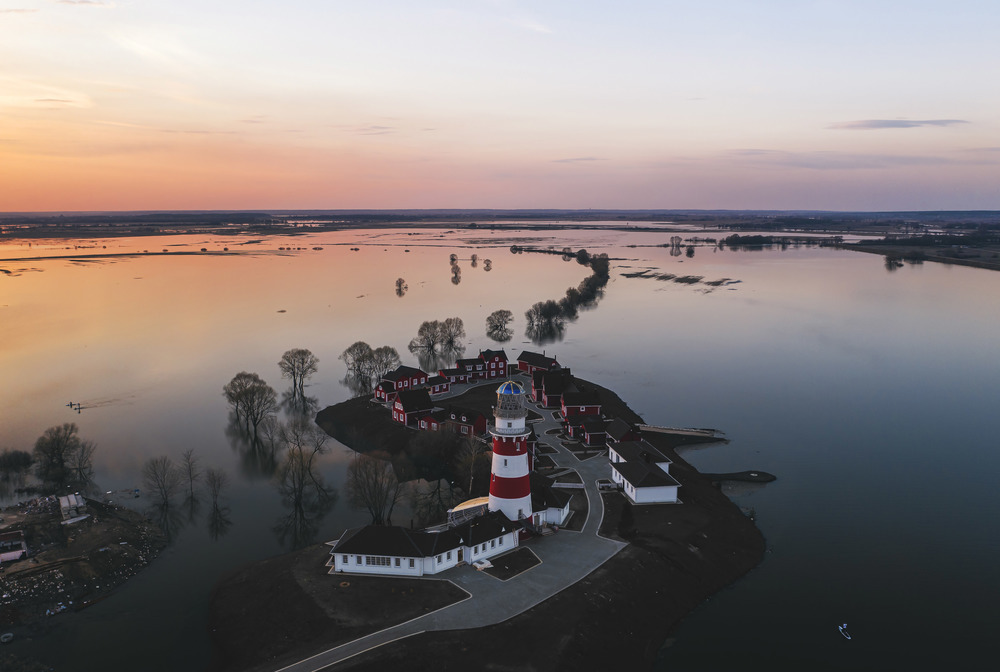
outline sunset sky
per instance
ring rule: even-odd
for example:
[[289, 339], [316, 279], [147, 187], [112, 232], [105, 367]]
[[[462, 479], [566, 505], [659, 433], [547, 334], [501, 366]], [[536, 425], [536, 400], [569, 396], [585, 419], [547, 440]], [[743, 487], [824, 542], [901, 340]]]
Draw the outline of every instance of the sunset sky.
[[994, 0], [768, 0], [636, 1], [544, 0], [403, 0], [264, 2], [256, 0], [0, 0], [0, 211], [179, 209], [406, 208], [691, 208], [859, 210], [1000, 209], [1000, 5]]

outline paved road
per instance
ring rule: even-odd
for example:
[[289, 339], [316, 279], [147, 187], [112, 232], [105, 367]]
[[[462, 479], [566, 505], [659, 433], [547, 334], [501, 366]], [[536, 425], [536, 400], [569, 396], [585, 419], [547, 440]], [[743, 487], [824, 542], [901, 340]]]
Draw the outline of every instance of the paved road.
[[[527, 546], [542, 560], [540, 564], [505, 582], [466, 566], [454, 568], [435, 576], [451, 581], [471, 594], [467, 599], [426, 615], [339, 646], [284, 668], [280, 672], [315, 672], [376, 647], [426, 631], [474, 628], [500, 623], [523, 612], [582, 579], [624, 547], [624, 543], [600, 537], [597, 533], [603, 516], [603, 501], [597, 489], [596, 479], [609, 477], [610, 473], [606, 457], [600, 455], [581, 462], [552, 436], [544, 434], [546, 430], [560, 427], [550, 411], [539, 409], [528, 397], [528, 406], [543, 416], [543, 420], [535, 424], [540, 443], [547, 443], [558, 452], [549, 455], [559, 468], [576, 470], [583, 480], [588, 503], [588, 516], [581, 532], [561, 530], [555, 535], [532, 538]], [[486, 384], [500, 385], [496, 380]]]

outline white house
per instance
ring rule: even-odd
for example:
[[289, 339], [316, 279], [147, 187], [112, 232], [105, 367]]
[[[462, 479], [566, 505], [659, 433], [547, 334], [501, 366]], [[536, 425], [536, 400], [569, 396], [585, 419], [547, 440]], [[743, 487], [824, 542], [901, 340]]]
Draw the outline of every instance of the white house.
[[646, 441], [624, 441], [609, 446], [609, 457], [612, 480], [621, 486], [623, 491], [630, 500], [637, 504], [648, 503], [677, 503], [679, 483], [669, 472], [671, 461]]
[[553, 479], [532, 471], [530, 478], [533, 519], [533, 523], [537, 526], [544, 524], [560, 526], [564, 524], [570, 515], [569, 507], [571, 494], [564, 489], [553, 487]]
[[413, 531], [399, 526], [368, 526], [350, 529], [336, 542], [332, 542], [331, 558], [327, 563], [331, 573], [342, 572], [405, 576], [419, 576], [435, 574], [459, 565], [494, 556], [518, 546], [518, 528], [500, 512], [492, 512], [439, 533]]

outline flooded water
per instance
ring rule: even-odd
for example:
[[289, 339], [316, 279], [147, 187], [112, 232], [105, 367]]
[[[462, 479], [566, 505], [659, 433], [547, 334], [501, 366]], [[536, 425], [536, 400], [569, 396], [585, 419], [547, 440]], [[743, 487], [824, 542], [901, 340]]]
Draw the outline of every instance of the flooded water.
[[[485, 335], [485, 317], [501, 307], [515, 313], [514, 340], [504, 344], [510, 357], [535, 346], [524, 338], [524, 311], [537, 301], [558, 299], [590, 273], [583, 266], [548, 255], [510, 253], [511, 243], [607, 252], [615, 259], [603, 299], [565, 328], [562, 340], [539, 346], [584, 377], [614, 389], [650, 423], [721, 428], [732, 443], [689, 452], [684, 456], [704, 471], [766, 470], [779, 476], [771, 485], [730, 493], [741, 506], [753, 509], [770, 548], [761, 566], [697, 610], [676, 631], [658, 663], [661, 669], [926, 669], [933, 665], [977, 669], [998, 620], [991, 596], [1000, 594], [1000, 533], [993, 484], [1000, 467], [996, 402], [999, 397], [1000, 273], [925, 263], [887, 272], [880, 257], [816, 247], [740, 252], [697, 246], [692, 257], [671, 254], [667, 233], [382, 230], [267, 237], [178, 236], [77, 242], [56, 241], [0, 247], [0, 352], [0, 447], [29, 450], [46, 427], [72, 421], [97, 445], [96, 481], [104, 491], [140, 487], [143, 461], [193, 448], [204, 466], [228, 472], [228, 525], [211, 530], [204, 506], [171, 520], [173, 541], [160, 559], [111, 597], [82, 612], [53, 619], [45, 637], [10, 645], [13, 651], [37, 656], [60, 669], [168, 669], [202, 669], [213, 655], [206, 627], [211, 587], [228, 571], [295, 546], [276, 484], [230, 432], [222, 387], [240, 370], [257, 372], [280, 393], [288, 387], [276, 364], [285, 350], [308, 347], [321, 361], [305, 392], [322, 407], [349, 398], [339, 354], [355, 340], [396, 347], [405, 364], [417, 364], [405, 347], [422, 321], [456, 316], [465, 320], [468, 356], [497, 345]], [[326, 516], [313, 522], [312, 539], [321, 542], [366, 519], [341, 499]], [[337, 445], [322, 461], [323, 477], [341, 490], [349, 452]], [[704, 276], [694, 284], [622, 275], [647, 269], [658, 274]], [[449, 265], [449, 254], [458, 254], [461, 277], [456, 285]], [[85, 256], [162, 251], [158, 256]], [[845, 621], [854, 638], [848, 642], [836, 630]], [[404, 278], [408, 291], [397, 297], [396, 278]]]

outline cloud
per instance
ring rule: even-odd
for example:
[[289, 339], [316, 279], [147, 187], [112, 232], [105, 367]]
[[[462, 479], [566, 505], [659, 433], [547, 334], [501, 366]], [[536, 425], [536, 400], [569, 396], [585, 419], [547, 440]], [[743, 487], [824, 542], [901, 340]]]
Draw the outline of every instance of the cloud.
[[734, 157], [747, 163], [798, 168], [814, 170], [872, 170], [918, 166], [933, 166], [968, 163], [941, 156], [864, 154], [828, 151], [798, 152], [758, 149], [739, 149], [729, 153]]
[[599, 157], [586, 156], [584, 157], [580, 157], [566, 158], [553, 160], [553, 162], [558, 163], [572, 163], [587, 162], [600, 161], [607, 160]]
[[110, 9], [116, 6], [114, 2], [107, 2], [96, 0], [57, 0], [57, 4], [62, 4], [80, 6], [86, 6], [96, 8]]
[[38, 11], [37, 9], [28, 9], [15, 8], [11, 9], [0, 9], [0, 14], [21, 14], [34, 13]]
[[354, 132], [361, 135], [383, 135], [392, 133], [395, 131], [394, 127], [378, 125], [369, 125], [365, 126], [354, 128]]
[[896, 128], [913, 128], [930, 126], [935, 127], [942, 127], [970, 123], [966, 120], [952, 119], [910, 120], [906, 119], [872, 119], [870, 120], [862, 120], [839, 122], [827, 126], [828, 129], [847, 130], [872, 130]]

